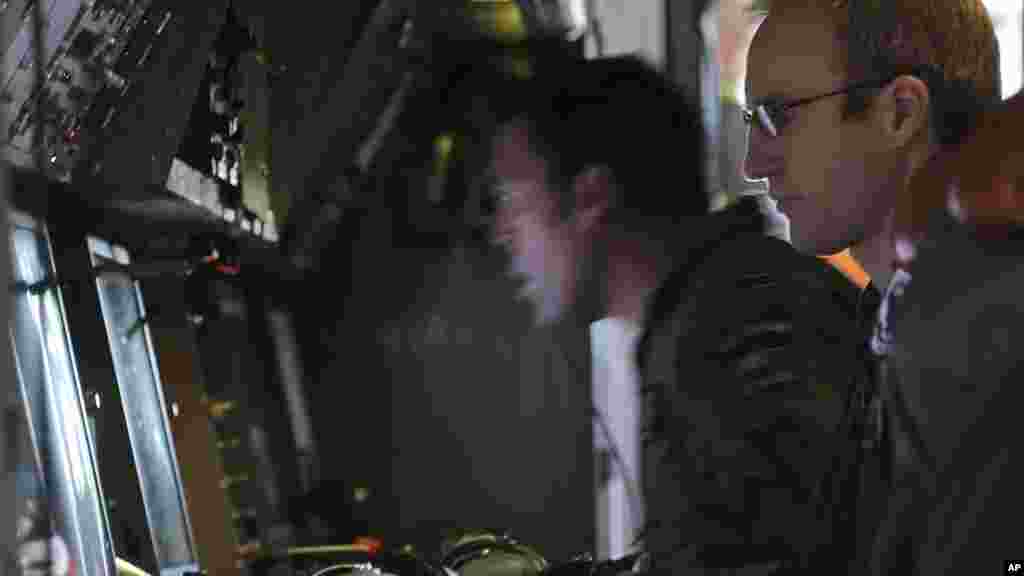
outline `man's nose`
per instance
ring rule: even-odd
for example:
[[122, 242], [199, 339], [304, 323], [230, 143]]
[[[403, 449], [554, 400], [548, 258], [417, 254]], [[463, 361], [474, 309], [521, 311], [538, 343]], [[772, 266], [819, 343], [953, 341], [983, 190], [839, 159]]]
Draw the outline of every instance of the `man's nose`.
[[747, 151], [743, 169], [745, 177], [750, 180], [756, 180], [769, 179], [776, 174], [780, 165], [780, 155], [774, 150], [775, 144], [763, 131], [756, 127], [747, 131]]

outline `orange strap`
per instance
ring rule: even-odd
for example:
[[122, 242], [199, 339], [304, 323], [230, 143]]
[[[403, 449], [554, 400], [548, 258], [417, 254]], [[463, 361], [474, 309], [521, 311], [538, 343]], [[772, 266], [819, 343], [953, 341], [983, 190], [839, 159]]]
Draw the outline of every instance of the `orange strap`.
[[843, 273], [849, 280], [862, 289], [866, 287], [870, 281], [870, 277], [860, 264], [855, 260], [849, 250], [824, 258], [831, 264]]

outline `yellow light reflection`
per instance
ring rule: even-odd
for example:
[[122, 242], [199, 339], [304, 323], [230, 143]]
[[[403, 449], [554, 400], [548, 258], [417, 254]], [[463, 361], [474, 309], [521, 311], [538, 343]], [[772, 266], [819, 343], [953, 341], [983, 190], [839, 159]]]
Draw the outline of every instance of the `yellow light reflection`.
[[528, 57], [524, 56], [513, 56], [508, 63], [509, 71], [513, 78], [520, 80], [528, 79], [532, 74], [532, 66]]
[[434, 145], [435, 153], [434, 157], [435, 163], [434, 171], [435, 175], [442, 176], [447, 172], [447, 168], [449, 163], [454, 145], [454, 135], [451, 133], [443, 133], [435, 138]]
[[150, 576], [150, 574], [126, 560], [119, 557], [115, 557], [116, 568], [118, 576]]
[[525, 19], [518, 4], [512, 0], [473, 0], [470, 4], [469, 9], [480, 31], [485, 34], [501, 41], [517, 42], [526, 38], [527, 32]]
[[234, 410], [236, 406], [235, 402], [231, 401], [218, 401], [210, 404], [209, 408], [211, 415], [214, 419], [221, 419], [228, 413]]
[[439, 159], [447, 160], [450, 155], [454, 145], [454, 136], [450, 133], [445, 133], [438, 136], [435, 140], [435, 150]]

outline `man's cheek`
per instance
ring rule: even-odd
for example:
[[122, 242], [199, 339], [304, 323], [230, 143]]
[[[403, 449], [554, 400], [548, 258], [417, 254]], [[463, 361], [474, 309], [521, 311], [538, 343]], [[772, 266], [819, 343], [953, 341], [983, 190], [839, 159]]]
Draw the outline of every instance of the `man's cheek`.
[[534, 278], [545, 274], [545, 267], [544, 263], [548, 260], [549, 256], [547, 252], [548, 248], [544, 231], [540, 225], [535, 221], [531, 220], [525, 224], [523, 229], [524, 235], [524, 258], [525, 272]]

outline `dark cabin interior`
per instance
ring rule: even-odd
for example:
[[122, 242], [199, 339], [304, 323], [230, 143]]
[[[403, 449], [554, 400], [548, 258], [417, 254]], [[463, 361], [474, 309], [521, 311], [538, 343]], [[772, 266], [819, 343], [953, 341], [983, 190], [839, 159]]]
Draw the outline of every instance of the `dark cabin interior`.
[[[33, 21], [35, 2], [3, 3], [4, 31], [19, 31], [35, 22], [68, 26], [55, 59], [109, 63], [86, 113], [55, 112], [26, 94], [17, 123], [29, 135], [34, 113], [65, 130], [47, 169], [38, 145], [12, 166], [10, 205], [37, 222], [30, 227], [49, 242], [56, 276], [19, 288], [23, 300], [60, 287], [77, 383], [85, 403], [114, 553], [154, 573], [165, 566], [163, 538], [154, 525], [129, 397], [137, 382], [125, 381], [103, 294], [92, 282], [105, 266], [134, 279], [146, 302], [128, 333], [147, 327], [146, 345], [159, 367], [149, 384], [160, 389], [154, 409], [167, 411], [167, 441], [176, 446], [177, 493], [194, 537], [190, 558], [216, 570], [234, 570], [239, 556], [268, 554], [282, 525], [288, 544], [334, 544], [367, 535], [435, 557], [445, 536], [477, 529], [510, 534], [549, 559], [566, 559], [594, 550], [594, 501], [594, 467], [587, 325], [534, 328], [526, 304], [516, 301], [504, 254], [491, 242], [486, 198], [488, 142], [482, 141], [476, 97], [497, 76], [522, 73], [544, 55], [525, 52], [521, 41], [557, 30], [542, 7], [556, 2], [365, 0], [336, 3], [95, 1], [75, 20], [59, 1]], [[696, 22], [705, 2], [669, 2], [665, 24], [669, 73], [696, 91], [702, 53]], [[273, 326], [283, 310], [289, 316], [299, 358], [289, 370]], [[307, 410], [307, 434], [293, 412], [296, 388]], [[114, 246], [127, 249], [135, 266], [116, 262]], [[232, 149], [243, 141], [250, 161], [242, 163]], [[565, 41], [559, 49], [580, 52], [582, 43]], [[133, 24], [134, 36], [118, 27], [125, 17]], [[112, 45], [122, 52], [116, 62], [107, 56]], [[95, 238], [112, 254], [98, 256]]]

